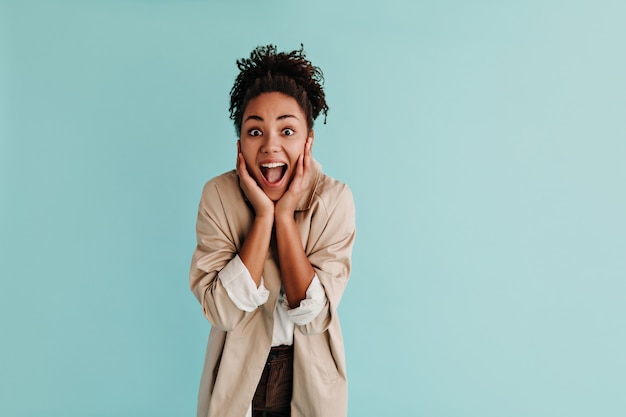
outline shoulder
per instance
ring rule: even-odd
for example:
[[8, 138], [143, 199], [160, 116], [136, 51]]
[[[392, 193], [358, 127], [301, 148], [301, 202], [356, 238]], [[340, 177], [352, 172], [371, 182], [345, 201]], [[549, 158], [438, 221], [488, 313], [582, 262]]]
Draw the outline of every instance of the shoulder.
[[339, 197], [352, 199], [352, 194], [347, 184], [322, 172], [320, 175], [315, 192], [315, 197], [325, 200], [332, 200]]
[[324, 173], [320, 173], [316, 189], [315, 190], [313, 200], [313, 205], [323, 209], [330, 213], [338, 211], [342, 212], [342, 215], [347, 216], [353, 215], [354, 211], [354, 202], [352, 193], [348, 185]]
[[239, 180], [235, 170], [231, 170], [213, 178], [206, 182], [203, 188], [202, 195], [202, 204], [221, 202], [223, 206], [238, 201], [243, 201], [243, 197], [241, 189], [239, 185]]
[[231, 170], [223, 173], [207, 181], [204, 186], [204, 190], [213, 189], [220, 189], [239, 188], [238, 177], [235, 170]]
[[[320, 174], [314, 193], [307, 218], [310, 223], [309, 236], [311, 242], [315, 242], [312, 248], [326, 248], [336, 244], [335, 249], [351, 247], [356, 229], [356, 212], [352, 192], [346, 184], [325, 174]], [[341, 256], [337, 252], [335, 256]]]

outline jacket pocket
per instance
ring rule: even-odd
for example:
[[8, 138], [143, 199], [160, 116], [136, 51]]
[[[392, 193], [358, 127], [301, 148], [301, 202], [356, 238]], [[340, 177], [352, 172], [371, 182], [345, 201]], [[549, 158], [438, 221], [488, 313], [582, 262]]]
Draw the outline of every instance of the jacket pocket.
[[337, 363], [332, 353], [329, 340], [329, 334], [327, 331], [318, 335], [309, 337], [314, 337], [316, 340], [315, 346], [312, 350], [314, 354], [313, 368], [317, 371], [323, 380], [328, 383], [332, 383], [339, 377], [339, 373]]

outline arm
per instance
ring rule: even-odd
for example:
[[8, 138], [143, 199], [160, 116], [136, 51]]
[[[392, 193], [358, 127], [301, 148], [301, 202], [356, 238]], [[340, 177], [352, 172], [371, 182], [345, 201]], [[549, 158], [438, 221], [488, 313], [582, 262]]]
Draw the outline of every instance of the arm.
[[326, 331], [334, 316], [349, 278], [351, 267], [351, 256], [356, 232], [355, 223], [355, 209], [352, 194], [347, 186], [342, 185], [338, 187], [334, 187], [331, 193], [324, 195], [316, 214], [311, 221], [311, 229], [312, 233], [309, 237], [306, 251], [308, 259], [321, 283], [324, 289], [327, 301], [321, 311], [313, 321], [297, 327], [302, 334], [317, 334]]
[[307, 190], [312, 179], [310, 169], [312, 162], [311, 148], [312, 144], [312, 138], [308, 138], [305, 145], [304, 153], [299, 158], [294, 178], [287, 191], [276, 204], [275, 215], [276, 237], [281, 276], [290, 308], [298, 307], [301, 301], [306, 298], [306, 291], [314, 277], [315, 272], [304, 250], [294, 216], [296, 205], [299, 199]]
[[321, 333], [327, 328], [340, 300], [349, 276], [351, 264], [351, 254], [355, 236], [355, 211], [352, 195], [348, 187], [337, 182], [328, 185], [327, 189], [320, 196], [315, 215], [311, 217], [310, 233], [304, 249], [294, 218], [294, 213], [297, 202], [310, 186], [313, 162], [311, 154], [312, 137], [306, 143], [304, 152], [299, 161], [295, 175], [289, 189], [276, 205], [276, 235], [282, 279], [290, 309], [297, 308], [305, 297], [314, 276], [318, 277], [325, 294], [321, 299], [325, 304], [313, 321], [298, 325], [303, 333]]
[[257, 184], [247, 171], [244, 159], [240, 151], [238, 152], [237, 165], [237, 172], [239, 176], [242, 189], [253, 206], [255, 211], [255, 218], [252, 227], [239, 252], [239, 256], [246, 267], [255, 283], [259, 287], [268, 250], [270, 243], [274, 220], [274, 204]]
[[276, 219], [276, 235], [281, 275], [285, 291], [286, 296], [289, 301], [290, 308], [294, 308], [300, 305], [301, 301], [306, 298], [306, 291], [314, 277], [315, 273], [304, 251], [300, 237], [293, 215]]
[[237, 255], [238, 237], [228, 226], [228, 218], [220, 193], [219, 186], [214, 180], [205, 185], [199, 206], [196, 228], [197, 245], [192, 258], [190, 273], [190, 288], [202, 306], [203, 312], [212, 325], [221, 330], [227, 331], [232, 329], [244, 319], [245, 312], [237, 307], [230, 298], [218, 275], [232, 260]]
[[[205, 315], [214, 326], [225, 331], [231, 330], [244, 319], [246, 312], [252, 311], [267, 300], [267, 292], [263, 287], [259, 288], [262, 280], [262, 273], [271, 235], [273, 219], [273, 204], [258, 187], [248, 174], [242, 158], [238, 156], [237, 165], [240, 182], [226, 182], [223, 187], [212, 181], [207, 184], [203, 191], [198, 213], [197, 230], [198, 243], [192, 261], [190, 276], [190, 286], [195, 295], [201, 303]], [[255, 209], [255, 218], [250, 222], [248, 208], [237, 207], [237, 204], [246, 205], [240, 196], [240, 186]], [[262, 209], [270, 207], [270, 216]], [[232, 193], [236, 193], [237, 197], [233, 197]], [[255, 294], [257, 288], [259, 293]]]

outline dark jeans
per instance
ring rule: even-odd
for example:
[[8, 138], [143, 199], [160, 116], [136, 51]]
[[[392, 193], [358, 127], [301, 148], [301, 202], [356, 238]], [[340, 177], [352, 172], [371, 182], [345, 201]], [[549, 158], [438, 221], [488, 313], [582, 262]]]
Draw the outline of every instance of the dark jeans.
[[270, 352], [262, 375], [253, 398], [252, 409], [252, 417], [290, 417], [290, 404], [292, 395], [293, 381], [293, 346], [284, 346], [273, 347]]

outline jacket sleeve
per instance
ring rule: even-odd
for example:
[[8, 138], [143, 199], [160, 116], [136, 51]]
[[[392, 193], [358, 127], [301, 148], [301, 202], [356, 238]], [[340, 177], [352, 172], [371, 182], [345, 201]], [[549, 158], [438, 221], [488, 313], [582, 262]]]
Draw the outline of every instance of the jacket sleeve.
[[310, 236], [307, 246], [307, 256], [317, 275], [326, 293], [326, 303], [315, 319], [304, 325], [295, 326], [305, 335], [322, 333], [327, 330], [334, 317], [350, 274], [352, 249], [355, 237], [355, 209], [352, 194], [348, 187], [343, 185], [339, 192], [322, 198], [318, 212], [313, 215], [311, 221], [311, 231], [320, 231]]
[[222, 270], [237, 254], [236, 240], [232, 230], [228, 227], [227, 214], [217, 185], [210, 180], [204, 187], [199, 207], [196, 227], [197, 245], [192, 258], [190, 273], [190, 288], [200, 303], [204, 314], [213, 326], [222, 331], [231, 331], [243, 320], [247, 313], [236, 306], [231, 299], [218, 276], [218, 272]]

